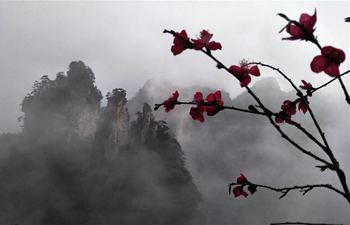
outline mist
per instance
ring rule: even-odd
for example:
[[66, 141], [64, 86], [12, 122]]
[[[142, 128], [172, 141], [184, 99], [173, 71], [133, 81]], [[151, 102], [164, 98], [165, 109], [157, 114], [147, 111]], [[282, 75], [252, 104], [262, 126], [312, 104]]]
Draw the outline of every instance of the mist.
[[[317, 10], [316, 32], [321, 45], [331, 45], [344, 50], [349, 55], [349, 24], [342, 21], [349, 16], [349, 1], [280, 2], [246, 1], [227, 2], [0, 2], [0, 31], [2, 35], [0, 61], [0, 181], [0, 224], [205, 224], [209, 225], [240, 224], [268, 224], [273, 222], [302, 221], [318, 223], [350, 223], [349, 207], [343, 198], [329, 190], [317, 189], [303, 195], [296, 191], [279, 200], [279, 194], [260, 189], [255, 194], [245, 198], [236, 198], [228, 194], [228, 186], [240, 173], [244, 173], [251, 181], [277, 187], [322, 183], [330, 183], [339, 188], [339, 182], [331, 171], [320, 172], [316, 162], [303, 155], [281, 138], [266, 118], [234, 111], [223, 111], [212, 117], [206, 117], [204, 124], [192, 120], [187, 106], [178, 106], [167, 114], [162, 108], [153, 112], [154, 104], [162, 102], [178, 89], [181, 100], [191, 101], [196, 90], [205, 94], [221, 89], [225, 104], [244, 108], [255, 103], [239, 84], [203, 55], [188, 50], [174, 57], [170, 50], [173, 38], [161, 32], [165, 29], [186, 30], [191, 37], [196, 37], [202, 29], [207, 29], [214, 34], [213, 39], [224, 46], [214, 54], [227, 65], [237, 64], [242, 59], [261, 61], [278, 67], [297, 83], [304, 79], [317, 86], [330, 80], [325, 74], [311, 74], [310, 61], [320, 51], [308, 42], [280, 40], [288, 34], [277, 32], [287, 24], [276, 14], [281, 12], [296, 20], [302, 12], [310, 14]], [[316, 93], [310, 102], [319, 121], [343, 170], [350, 177], [350, 130], [349, 111], [338, 83], [334, 82], [325, 89]], [[272, 110], [279, 111], [283, 101], [297, 97], [286, 81], [271, 70], [260, 68], [261, 76], [253, 80], [250, 86]], [[323, 157], [323, 153], [306, 138], [284, 123], [281, 127], [301, 145]], [[300, 113], [294, 118], [317, 136], [317, 132], [308, 116]], [[347, 60], [340, 67], [341, 71], [347, 70], [349, 64]], [[349, 79], [344, 78], [345, 86], [350, 89]]]

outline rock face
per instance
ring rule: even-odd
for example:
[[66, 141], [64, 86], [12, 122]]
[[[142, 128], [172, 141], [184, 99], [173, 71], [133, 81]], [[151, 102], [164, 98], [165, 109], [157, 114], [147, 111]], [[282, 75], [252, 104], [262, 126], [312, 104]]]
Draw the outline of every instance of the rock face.
[[114, 89], [113, 92], [113, 96], [108, 97], [108, 103], [107, 107], [112, 113], [112, 128], [111, 137], [112, 137], [111, 141], [118, 149], [126, 146], [128, 142], [129, 122], [129, 115], [128, 110], [126, 107], [126, 92], [122, 89]]
[[47, 76], [43, 76], [39, 82], [35, 82], [33, 88], [32, 92], [25, 97], [22, 103], [22, 110], [25, 114], [23, 124], [23, 133], [29, 136], [33, 134], [41, 133], [46, 139], [65, 138], [68, 149], [71, 144], [70, 139], [80, 138], [84, 140], [92, 140], [96, 131], [98, 118], [102, 96], [101, 93], [94, 84], [95, 77], [91, 69], [82, 62], [78, 62], [72, 62], [69, 66], [69, 70], [65, 76], [63, 73], [58, 73], [55, 80], [50, 80]]
[[24, 112], [23, 131], [20, 135], [0, 135], [0, 148], [3, 155], [0, 160], [0, 180], [5, 181], [0, 187], [0, 224], [61, 224], [113, 224], [130, 225], [147, 224], [152, 225], [175, 224], [197, 224], [200, 218], [199, 214], [200, 194], [193, 182], [192, 177], [186, 168], [184, 154], [177, 140], [168, 133], [169, 129], [164, 121], [156, 121], [149, 105], [145, 104], [135, 121], [130, 121], [125, 90], [118, 88], [107, 94], [107, 106], [100, 107], [102, 95], [94, 84], [94, 73], [82, 62], [72, 62], [67, 73], [59, 73], [54, 81], [43, 75], [40, 81], [35, 83], [32, 92], [23, 99], [22, 110]]
[[97, 130], [97, 124], [99, 112], [99, 108], [95, 107], [88, 106], [83, 109], [78, 116], [78, 129], [77, 131], [81, 139], [93, 139], [95, 134]]

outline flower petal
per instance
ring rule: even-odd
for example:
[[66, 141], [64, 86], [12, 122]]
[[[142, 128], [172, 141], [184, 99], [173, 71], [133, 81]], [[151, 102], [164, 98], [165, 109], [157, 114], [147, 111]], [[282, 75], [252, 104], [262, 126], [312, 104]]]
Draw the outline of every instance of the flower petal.
[[229, 69], [233, 74], [235, 77], [240, 77], [241, 75], [241, 67], [239, 66], [233, 65], [229, 67]]
[[340, 75], [339, 66], [335, 64], [330, 64], [329, 66], [328, 64], [324, 70], [325, 73], [332, 77], [336, 77]]
[[235, 186], [237, 187], [234, 187], [232, 191], [235, 197], [238, 197], [242, 195], [245, 197], [249, 196], [248, 195], [248, 193], [246, 193], [243, 189], [243, 187], [239, 186]]
[[315, 11], [313, 15], [311, 16], [305, 13], [301, 14], [300, 18], [299, 19], [300, 24], [304, 26], [306, 30], [309, 30], [307, 31], [312, 32], [317, 19], [316, 10], [315, 8]]
[[200, 122], [204, 122], [204, 115], [203, 117], [204, 108], [201, 106], [196, 107], [198, 108], [192, 107], [191, 108], [189, 114], [190, 114], [193, 120], [199, 120]]
[[295, 25], [291, 25], [287, 27], [287, 32], [293, 36], [296, 37], [301, 38], [299, 37], [303, 37], [305, 36], [304, 32], [297, 26]]
[[196, 50], [200, 50], [206, 45], [200, 40], [196, 40], [192, 39], [192, 40], [194, 44], [194, 49]]
[[249, 70], [249, 74], [256, 76], [260, 76], [260, 72], [258, 66], [254, 65], [256, 66], [251, 67]]
[[214, 93], [214, 94], [216, 101], [220, 101], [222, 97], [221, 95], [221, 91], [219, 90]]
[[306, 113], [308, 109], [306, 104], [305, 104], [303, 100], [302, 99], [299, 103], [298, 107], [299, 111], [301, 111], [305, 114]]
[[239, 184], [243, 184], [247, 182], [247, 178], [241, 173], [239, 177], [237, 177], [237, 183]]
[[213, 93], [212, 93], [208, 94], [208, 96], [206, 98], [206, 99], [208, 103], [212, 103], [215, 102], [215, 97]]
[[200, 40], [206, 45], [208, 44], [213, 35], [214, 34], [209, 33], [208, 31], [203, 29], [200, 33]]
[[177, 45], [173, 45], [171, 48], [171, 50], [173, 54], [173, 55], [177, 55], [184, 51], [185, 48], [182, 46]]
[[194, 99], [197, 104], [198, 104], [202, 103], [203, 99], [203, 94], [200, 92], [196, 92], [194, 96]]
[[177, 99], [179, 96], [178, 90], [176, 90], [173, 94], [172, 98], [176, 100], [177, 100]]
[[325, 58], [321, 55], [319, 55], [315, 57], [314, 58], [311, 63], [310, 66], [311, 66], [311, 70], [316, 73], [320, 73], [321, 72], [325, 69], [327, 62]]
[[221, 51], [222, 47], [221, 44], [218, 42], [213, 41], [209, 43], [206, 45], [207, 50], [208, 49], [211, 50], [215, 50], [220, 49]]

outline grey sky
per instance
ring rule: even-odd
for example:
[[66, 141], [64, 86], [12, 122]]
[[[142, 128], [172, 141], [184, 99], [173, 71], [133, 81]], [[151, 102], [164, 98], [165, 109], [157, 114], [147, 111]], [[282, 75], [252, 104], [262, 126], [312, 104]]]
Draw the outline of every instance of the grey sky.
[[[117, 86], [127, 89], [129, 98], [149, 79], [166, 79], [175, 84], [188, 86], [194, 84], [211, 86], [229, 91], [232, 97], [241, 92], [239, 84], [222, 71], [218, 71], [210, 60], [197, 52], [187, 51], [175, 57], [170, 52], [172, 37], [161, 33], [164, 28], [178, 30], [185, 29], [192, 38], [204, 28], [214, 33], [213, 39], [222, 43], [223, 50], [215, 53], [227, 65], [235, 64], [243, 58], [271, 63], [292, 74], [294, 80], [306, 79], [317, 85], [329, 79], [325, 74], [313, 75], [308, 66], [313, 57], [320, 53], [317, 48], [308, 43], [297, 41], [281, 41], [287, 34], [278, 34], [279, 30], [285, 25], [285, 21], [277, 16], [277, 12], [282, 12], [297, 20], [303, 11], [311, 15], [316, 7], [318, 16], [316, 33], [322, 45], [331, 45], [343, 49], [349, 56], [349, 24], [342, 21], [349, 15], [349, 1], [295, 2], [239, 2], [64, 2], [0, 2], [0, 30], [1, 36], [0, 53], [0, 132], [9, 132], [18, 130], [17, 117], [21, 115], [19, 105], [24, 95], [29, 92], [34, 81], [46, 73], [53, 79], [57, 72], [64, 71], [72, 60], [82, 60], [95, 71], [97, 85], [104, 94]], [[263, 76], [272, 76], [271, 71], [263, 70]], [[348, 60], [342, 65], [341, 69], [348, 69]], [[287, 89], [285, 82], [279, 79], [282, 88]]]

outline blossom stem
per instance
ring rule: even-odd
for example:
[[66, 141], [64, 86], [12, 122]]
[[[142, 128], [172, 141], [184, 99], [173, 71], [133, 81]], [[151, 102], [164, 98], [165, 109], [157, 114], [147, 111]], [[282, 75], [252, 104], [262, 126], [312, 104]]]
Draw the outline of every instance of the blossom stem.
[[320, 223], [316, 223], [300, 222], [282, 222], [280, 223], [272, 223], [269, 225], [343, 225], [341, 224], [336, 224]]
[[344, 92], [346, 102], [350, 105], [350, 97], [344, 84], [341, 77], [339, 76], [337, 77]]
[[[273, 187], [266, 185], [257, 184], [247, 181], [247, 185], [254, 185], [254, 186], [266, 189], [273, 191], [278, 192], [282, 194], [279, 198], [280, 199], [286, 196], [290, 191], [295, 190], [299, 190], [304, 195], [308, 193], [310, 191], [315, 188], [324, 188], [332, 190], [337, 193], [343, 196], [344, 198], [345, 194], [345, 193], [334, 187], [330, 184], [320, 184], [308, 185], [296, 186], [279, 188]], [[229, 190], [231, 190], [231, 187], [238, 184], [234, 182], [229, 184]]]

